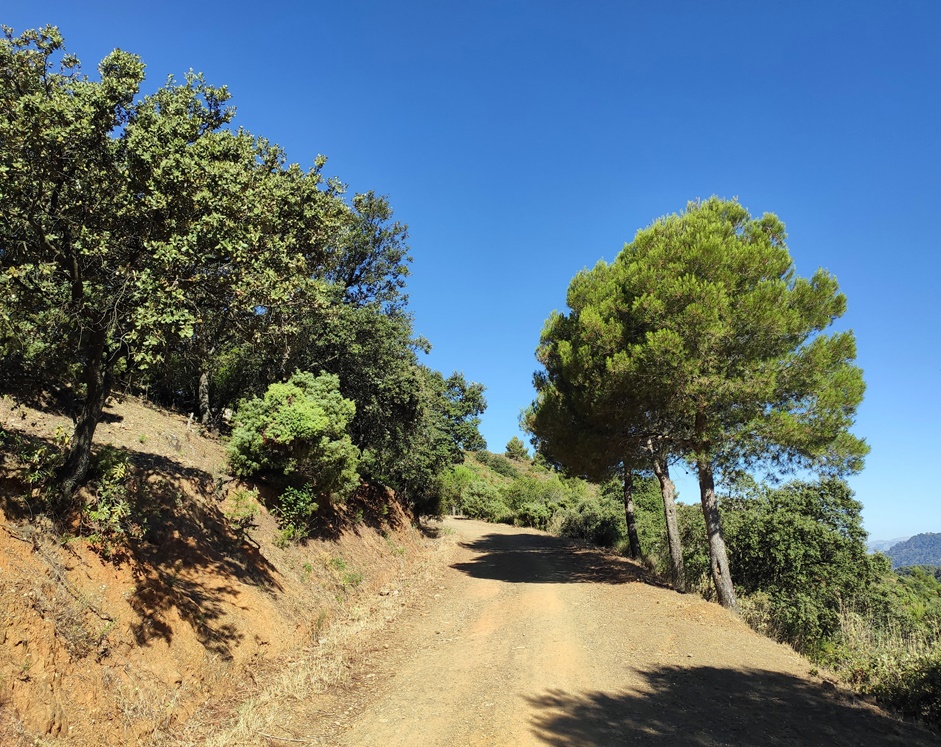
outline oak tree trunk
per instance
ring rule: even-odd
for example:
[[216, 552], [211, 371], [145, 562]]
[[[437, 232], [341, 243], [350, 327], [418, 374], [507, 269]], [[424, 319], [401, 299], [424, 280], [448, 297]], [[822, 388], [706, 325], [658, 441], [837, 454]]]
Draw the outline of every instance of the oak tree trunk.
[[653, 469], [660, 485], [663, 503], [668, 542], [670, 549], [673, 587], [680, 593], [686, 593], [685, 572], [681, 541], [678, 527], [675, 497], [675, 487], [670, 477], [668, 465], [655, 456], [652, 460]]
[[708, 536], [711, 572], [719, 603], [737, 614], [739, 610], [735, 593], [730, 574], [726, 546], [722, 530], [717, 498], [715, 494], [713, 469], [711, 463], [704, 460], [699, 460], [697, 466], [701, 495], [701, 502]]
[[75, 421], [75, 426], [66, 460], [57, 472], [57, 478], [61, 507], [67, 509], [75, 491], [85, 479], [91, 462], [91, 450], [95, 431], [111, 389], [110, 369], [105, 358], [106, 334], [105, 330], [96, 330], [91, 333], [88, 347], [89, 353], [84, 372], [85, 396]]
[[624, 509], [629, 541], [629, 551], [631, 559], [638, 559], [641, 555], [641, 549], [637, 530], [633, 496], [633, 472], [629, 469], [625, 468], [624, 476], [623, 495]]

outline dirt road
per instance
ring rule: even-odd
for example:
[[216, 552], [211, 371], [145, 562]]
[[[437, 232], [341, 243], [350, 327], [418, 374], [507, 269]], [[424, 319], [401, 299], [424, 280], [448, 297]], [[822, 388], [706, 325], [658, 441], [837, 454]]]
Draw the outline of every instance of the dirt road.
[[446, 524], [457, 533], [458, 544], [453, 559], [424, 608], [407, 617], [366, 665], [365, 709], [334, 738], [347, 747], [527, 745], [577, 746], [635, 744], [692, 745], [914, 745], [939, 743], [929, 732], [891, 719], [872, 708], [853, 704], [831, 685], [809, 675], [810, 665], [789, 649], [757, 635], [718, 606], [650, 584], [636, 565], [538, 532], [453, 519]]

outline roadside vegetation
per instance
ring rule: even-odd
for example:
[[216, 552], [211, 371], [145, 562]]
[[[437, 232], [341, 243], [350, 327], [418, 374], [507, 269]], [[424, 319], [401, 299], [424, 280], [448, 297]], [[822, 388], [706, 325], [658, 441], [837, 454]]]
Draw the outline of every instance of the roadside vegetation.
[[141, 96], [145, 64], [134, 54], [116, 49], [99, 64], [97, 77], [86, 75], [54, 26], [17, 34], [6, 28], [0, 41], [0, 158], [0, 295], [0, 354], [5, 392], [25, 402], [46, 404], [69, 414], [75, 425], [48, 444], [18, 443], [14, 434], [0, 434], [29, 465], [30, 510], [63, 522], [84, 514], [96, 533], [113, 537], [137, 523], [120, 483], [134, 476], [95, 444], [95, 434], [111, 395], [132, 393], [160, 406], [190, 414], [207, 431], [231, 436], [229, 454], [232, 473], [273, 487], [271, 503], [288, 537], [301, 540], [332, 501], [343, 501], [363, 483], [390, 487], [419, 514], [438, 513], [437, 476], [469, 450], [485, 446], [477, 425], [486, 405], [483, 385], [432, 370], [419, 361], [431, 344], [414, 334], [404, 286], [410, 271], [406, 226], [394, 220], [389, 200], [370, 191], [349, 196], [340, 180], [324, 176], [324, 157], [307, 170], [289, 162], [280, 147], [237, 126], [228, 91], [192, 73]]

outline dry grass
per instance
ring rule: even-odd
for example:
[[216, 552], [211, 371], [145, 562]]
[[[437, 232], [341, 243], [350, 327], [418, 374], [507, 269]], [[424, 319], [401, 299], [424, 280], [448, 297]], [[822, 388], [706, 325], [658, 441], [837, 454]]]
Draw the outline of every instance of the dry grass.
[[455, 545], [453, 536], [446, 535], [435, 542], [433, 551], [405, 577], [399, 578], [396, 590], [383, 589], [380, 594], [350, 594], [335, 621], [324, 629], [314, 645], [282, 661], [280, 666], [262, 679], [256, 692], [245, 698], [223, 725], [196, 718], [171, 743], [176, 747], [229, 747], [233, 745], [250, 747], [272, 745], [271, 738], [330, 745], [330, 732], [335, 725], [347, 720], [361, 708], [354, 685], [364, 657], [381, 636], [382, 631], [395, 623], [436, 579], [442, 555], [453, 552]]

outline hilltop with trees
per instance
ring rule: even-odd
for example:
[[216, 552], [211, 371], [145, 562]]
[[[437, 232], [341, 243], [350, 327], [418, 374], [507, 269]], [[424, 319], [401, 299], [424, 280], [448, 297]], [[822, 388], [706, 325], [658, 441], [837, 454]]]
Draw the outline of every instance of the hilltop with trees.
[[891, 559], [893, 568], [918, 565], [925, 566], [934, 566], [941, 565], [941, 533], [921, 533], [893, 545], [884, 553]]

